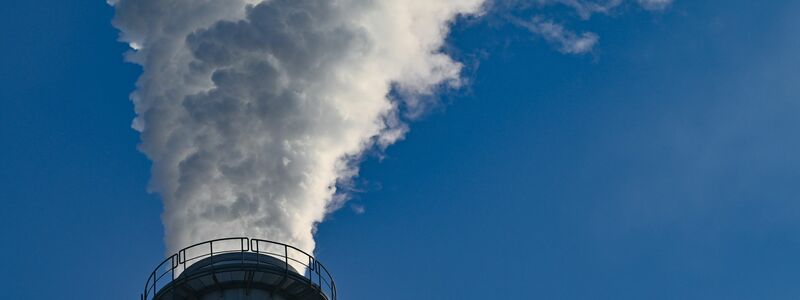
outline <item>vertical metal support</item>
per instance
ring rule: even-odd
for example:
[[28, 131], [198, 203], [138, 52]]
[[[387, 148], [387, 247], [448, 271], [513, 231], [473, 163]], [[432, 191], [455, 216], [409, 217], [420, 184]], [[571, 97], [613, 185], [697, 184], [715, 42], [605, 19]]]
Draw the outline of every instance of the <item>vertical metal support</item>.
[[321, 276], [320, 269], [316, 260], [312, 258], [314, 261], [315, 270], [317, 274], [318, 278], [318, 282], [319, 290], [321, 291], [323, 290]]
[[171, 256], [171, 269], [172, 281], [176, 280], [175, 279], [175, 271], [178, 265], [176, 255], [172, 255], [174, 256]]
[[184, 250], [180, 250], [177, 254], [177, 257], [178, 263], [181, 267], [181, 269], [182, 273], [186, 269], [185, 262], [185, 248]]
[[316, 271], [315, 269], [316, 265], [315, 266], [315, 261], [312, 256], [308, 256], [308, 281], [313, 287], [313, 276]]
[[285, 245], [284, 243], [284, 248], [285, 252], [284, 256], [285, 266], [285, 271], [284, 280], [288, 275], [288, 245]]
[[[250, 250], [256, 253], [256, 254], [260, 254], [259, 248], [259, 244], [257, 240], [251, 240], [250, 243]], [[261, 261], [260, 255], [257, 255], [256, 257], [256, 261], [257, 265], [260, 265], [260, 259]]]

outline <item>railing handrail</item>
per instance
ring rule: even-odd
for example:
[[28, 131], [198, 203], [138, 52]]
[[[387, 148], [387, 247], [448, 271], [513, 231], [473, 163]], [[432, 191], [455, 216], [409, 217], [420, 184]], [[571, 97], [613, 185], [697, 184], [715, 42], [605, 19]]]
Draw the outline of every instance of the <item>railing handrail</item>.
[[[176, 279], [176, 270], [182, 272], [186, 271], [187, 267], [195, 263], [193, 260], [204, 257], [210, 257], [212, 268], [214, 263], [212, 258], [216, 255], [239, 252], [244, 253], [253, 253], [266, 255], [278, 258], [282, 256], [288, 273], [289, 260], [304, 266], [308, 269], [307, 276], [305, 271], [300, 275], [307, 278], [309, 282], [313, 287], [315, 283], [320, 292], [327, 295], [332, 300], [336, 300], [336, 287], [333, 279], [330, 273], [315, 257], [296, 247], [283, 243], [269, 240], [244, 237], [230, 237], [210, 240], [190, 245], [181, 249], [164, 260], [151, 272], [145, 284], [144, 291], [141, 296], [141, 300], [148, 300], [155, 296], [159, 290], [158, 286], [160, 280], [164, 278], [167, 274], [171, 273], [171, 278], [168, 282], [164, 282], [162, 288]], [[227, 249], [214, 252], [214, 243], [233, 240], [240, 240], [239, 249]], [[259, 243], [263, 243], [280, 246], [284, 250], [283, 254], [275, 253], [267, 251], [260, 251]], [[189, 258], [186, 257], [187, 250], [208, 244], [208, 250], [199, 255]], [[307, 257], [308, 265], [301, 261], [289, 256], [289, 252], [288, 248], [298, 252]], [[328, 294], [323, 287], [323, 281], [330, 290]], [[169, 262], [169, 269], [162, 269], [168, 262]], [[317, 274], [317, 282], [314, 282], [313, 274]]]

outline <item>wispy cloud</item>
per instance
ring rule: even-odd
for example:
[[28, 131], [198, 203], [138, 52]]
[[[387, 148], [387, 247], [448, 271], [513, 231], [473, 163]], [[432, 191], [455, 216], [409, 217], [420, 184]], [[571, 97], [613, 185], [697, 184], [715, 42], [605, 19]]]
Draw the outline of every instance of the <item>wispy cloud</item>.
[[642, 8], [649, 10], [662, 10], [667, 8], [671, 5], [673, 1], [671, 0], [637, 0], [637, 1]]
[[361, 215], [365, 213], [366, 212], [366, 208], [362, 205], [358, 204], [351, 204], [350, 206], [353, 212], [359, 215]]
[[[564, 15], [551, 15], [546, 8], [552, 6], [561, 6], [569, 8], [575, 15], [571, 17], [580, 21], [589, 20], [594, 14], [611, 15], [627, 6], [633, 5], [649, 11], [662, 11], [671, 6], [674, 0], [537, 0], [533, 1], [517, 0], [509, 0], [494, 3], [494, 10], [505, 15], [508, 20], [516, 25], [524, 28], [536, 35], [541, 37], [560, 51], [567, 54], [584, 54], [590, 52], [599, 41], [599, 36], [593, 32], [577, 32], [562, 25]], [[532, 9], [535, 17], [527, 19], [515, 16], [519, 13], [530, 13]]]
[[560, 52], [570, 54], [583, 54], [591, 51], [597, 43], [599, 39], [597, 34], [590, 32], [577, 33], [567, 29], [563, 26], [550, 20], [546, 20], [538, 16], [529, 21], [524, 21], [518, 20], [516, 23], [533, 33], [540, 36], [548, 42], [556, 46]]
[[[630, 2], [634, 2], [644, 9], [654, 11], [666, 9], [672, 4], [673, 0], [594, 0], [539, 0], [533, 3], [537, 6], [560, 5], [571, 7], [580, 18], [585, 20], [596, 14], [610, 14], [616, 9]], [[521, 0], [519, 4], [524, 3]]]
[[594, 14], [600, 13], [601, 14], [608, 14], [610, 11], [619, 6], [623, 3], [623, 0], [590, 1], [580, 0], [545, 0], [547, 1], [551, 1], [565, 5], [573, 8], [582, 19], [588, 19]]

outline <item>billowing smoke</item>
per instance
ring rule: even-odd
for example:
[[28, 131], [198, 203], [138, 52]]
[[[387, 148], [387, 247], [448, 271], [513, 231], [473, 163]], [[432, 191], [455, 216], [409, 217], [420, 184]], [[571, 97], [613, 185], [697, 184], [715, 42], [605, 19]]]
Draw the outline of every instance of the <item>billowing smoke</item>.
[[[116, 9], [115, 26], [122, 31], [122, 40], [132, 45], [127, 59], [142, 66], [143, 72], [132, 95], [137, 115], [132, 126], [141, 133], [141, 150], [153, 161], [151, 189], [159, 193], [165, 203], [163, 216], [168, 252], [207, 239], [231, 236], [262, 237], [292, 244], [312, 252], [314, 228], [329, 211], [341, 205], [335, 186], [357, 174], [355, 162], [363, 152], [373, 147], [385, 147], [402, 137], [406, 129], [398, 117], [398, 107], [414, 108], [439, 86], [458, 83], [461, 65], [440, 51], [451, 22], [460, 15], [479, 13], [483, 0], [404, 0], [400, 1], [360, 0], [119, 0], [110, 2]], [[403, 95], [402, 99], [393, 99], [390, 94]]]
[[[307, 251], [314, 251], [314, 227], [331, 211], [341, 206], [344, 197], [335, 189], [356, 175], [358, 158], [369, 149], [386, 147], [404, 136], [406, 129], [400, 115], [414, 115], [426, 107], [437, 87], [459, 84], [460, 65], [441, 51], [451, 23], [459, 16], [480, 14], [486, 8], [483, 0], [111, 0], [116, 9], [115, 26], [122, 31], [122, 39], [132, 47], [126, 58], [142, 66], [143, 73], [132, 96], [137, 115], [132, 126], [141, 133], [141, 150], [153, 161], [151, 189], [163, 197], [167, 248], [170, 252], [199, 241], [228, 236], [244, 236], [266, 238], [295, 245]], [[593, 32], [576, 33], [547, 18], [536, 16], [526, 20], [515, 18], [515, 23], [544, 38], [564, 53], [579, 54], [589, 52], [599, 39]], [[491, 2], [500, 10], [523, 11], [560, 5], [572, 8], [584, 20], [595, 14], [605, 14], [627, 2], [623, 0], [511, 0]], [[636, 0], [639, 6], [648, 10], [664, 10], [672, 0]]]

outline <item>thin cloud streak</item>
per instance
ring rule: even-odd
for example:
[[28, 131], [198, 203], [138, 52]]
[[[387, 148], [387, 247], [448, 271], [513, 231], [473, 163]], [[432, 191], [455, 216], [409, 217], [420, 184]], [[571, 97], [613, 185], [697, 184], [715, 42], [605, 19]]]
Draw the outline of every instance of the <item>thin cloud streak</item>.
[[518, 25], [541, 37], [549, 43], [556, 46], [559, 51], [566, 54], [584, 54], [591, 51], [593, 47], [597, 44], [599, 38], [597, 34], [590, 32], [576, 33], [566, 29], [561, 25], [537, 16], [529, 21], [516, 21]]

